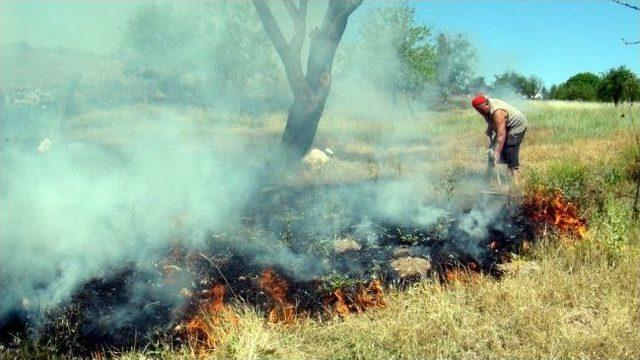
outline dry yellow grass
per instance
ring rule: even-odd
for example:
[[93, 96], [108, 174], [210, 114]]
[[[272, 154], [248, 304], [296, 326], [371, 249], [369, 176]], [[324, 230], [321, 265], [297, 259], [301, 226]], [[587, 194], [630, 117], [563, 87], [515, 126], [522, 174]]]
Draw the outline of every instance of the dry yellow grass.
[[[553, 237], [545, 239], [515, 267], [529, 271], [516, 271], [501, 280], [483, 276], [471, 283], [444, 286], [433, 280], [423, 282], [403, 291], [390, 290], [388, 307], [344, 319], [324, 322], [299, 318], [294, 325], [286, 327], [268, 325], [262, 314], [250, 309], [241, 309], [238, 331], [204, 357], [212, 359], [511, 359], [640, 359], [640, 230], [637, 225], [626, 223], [628, 243], [618, 243], [609, 220], [593, 219], [585, 241], [569, 246]], [[356, 181], [386, 174], [392, 176], [401, 165], [409, 172], [437, 175], [457, 166], [480, 172], [485, 166], [483, 123], [472, 111], [453, 114], [424, 114], [423, 121], [406, 124], [373, 124], [329, 115], [321, 125], [317, 143], [331, 145], [339, 157], [349, 155], [351, 159], [330, 165], [313, 174], [307, 174], [307, 181], [318, 181], [324, 176], [337, 182]], [[632, 124], [618, 123], [620, 111], [626, 111], [631, 118], [640, 119], [639, 107], [622, 109], [600, 104], [547, 102], [530, 104], [529, 117], [531, 124], [521, 155], [525, 171], [546, 172], [549, 167], [558, 162], [574, 162], [586, 167], [618, 161], [624, 149], [633, 146]], [[157, 353], [132, 353], [122, 355], [123, 359], [154, 358], [192, 358], [188, 349], [167, 349]], [[284, 118], [272, 118], [265, 123], [265, 132], [276, 133]], [[617, 202], [619, 206], [627, 207], [627, 202]]]
[[[597, 218], [588, 219], [590, 228], [584, 241], [572, 246], [548, 237], [520, 262], [532, 261], [536, 265], [499, 280], [483, 276], [473, 283], [443, 286], [434, 280], [423, 282], [403, 291], [390, 290], [388, 307], [345, 319], [324, 322], [300, 318], [290, 327], [268, 325], [263, 314], [251, 308], [237, 308], [239, 321], [232, 333], [219, 343], [217, 349], [197, 354], [192, 348], [167, 346], [163, 350], [112, 354], [122, 359], [187, 359], [197, 357], [215, 359], [536, 359], [640, 359], [640, 228], [627, 217], [630, 200], [622, 196], [631, 184], [626, 180], [616, 184], [616, 193], [606, 194], [611, 208]], [[478, 173], [484, 170], [486, 158], [483, 120], [471, 110], [446, 113], [425, 113], [410, 121], [372, 121], [328, 113], [321, 122], [316, 142], [318, 148], [331, 147], [338, 158], [318, 171], [305, 170], [295, 181], [340, 183], [390, 176], [418, 176], [443, 177], [456, 168]], [[633, 146], [633, 131], [638, 131], [640, 110], [638, 106], [616, 108], [610, 105], [560, 102], [529, 103], [525, 108], [530, 125], [521, 153], [524, 175], [547, 173], [551, 167], [567, 163], [590, 169], [624, 161], [623, 152]], [[203, 137], [222, 130], [261, 143], [275, 143], [284, 126], [286, 114], [277, 114], [261, 119], [243, 118], [235, 122], [226, 115], [187, 109], [180, 116], [188, 122], [191, 130]], [[142, 117], [154, 118], [162, 109], [132, 109], [111, 113], [105, 112], [72, 119], [75, 125], [87, 122], [86, 128], [76, 127], [78, 138], [104, 138], [119, 141], [118, 131], [102, 125], [116, 118], [125, 121]], [[147, 122], [141, 122], [139, 132], [147, 132]]]
[[[424, 282], [404, 291], [392, 291], [386, 308], [341, 320], [322, 322], [302, 318], [290, 327], [267, 325], [262, 315], [250, 310], [243, 314], [236, 333], [211, 352], [200, 354], [201, 359], [259, 359], [268, 358], [291, 359], [526, 359], [631, 359], [640, 357], [639, 303], [640, 285], [631, 279], [640, 279], [639, 252], [631, 249], [613, 263], [602, 256], [597, 240], [592, 237], [587, 242], [574, 247], [547, 244], [536, 249], [537, 270], [531, 274], [517, 273], [501, 280], [484, 277], [475, 283], [444, 286], [434, 281]], [[160, 353], [126, 354], [122, 359], [137, 359], [157, 357], [183, 359], [195, 357], [186, 348], [178, 351], [167, 350]]]

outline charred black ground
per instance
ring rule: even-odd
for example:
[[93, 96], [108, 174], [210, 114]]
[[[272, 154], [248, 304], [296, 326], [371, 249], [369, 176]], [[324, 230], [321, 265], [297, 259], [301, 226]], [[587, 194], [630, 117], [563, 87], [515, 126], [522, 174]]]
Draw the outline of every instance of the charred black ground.
[[[519, 208], [501, 196], [482, 195], [477, 198], [481, 207], [494, 209], [486, 214], [491, 217], [482, 238], [469, 234], [460, 226], [474, 209], [449, 210], [447, 215], [424, 227], [406, 223], [400, 224], [378, 217], [376, 213], [369, 211], [376, 196], [376, 184], [317, 186], [262, 191], [244, 212], [237, 231], [210, 235], [210, 245], [199, 251], [188, 250], [177, 243], [158, 259], [152, 259], [146, 264], [127, 264], [81, 286], [67, 303], [46, 311], [44, 317], [38, 318], [34, 310], [13, 313], [10, 317], [1, 320], [0, 333], [4, 346], [20, 346], [17, 340], [27, 337], [60, 353], [82, 355], [97, 350], [128, 349], [148, 346], [159, 340], [182, 341], [175, 327], [196, 311], [199, 303], [214, 284], [225, 284], [229, 299], [267, 310], [267, 295], [258, 287], [259, 279], [264, 269], [273, 268], [290, 283], [289, 297], [301, 312], [322, 316], [323, 300], [332, 288], [347, 288], [378, 278], [386, 284], [404, 285], [418, 278], [398, 278], [389, 265], [390, 261], [401, 256], [424, 258], [431, 262], [433, 275], [444, 281], [446, 270], [459, 268], [501, 276], [497, 266], [508, 259], [510, 253], [520, 251], [524, 242], [534, 238], [527, 219], [523, 217]], [[273, 248], [286, 249], [291, 262], [259, 254], [273, 250], [252, 246], [251, 236], [273, 238]], [[336, 252], [334, 246], [336, 239], [346, 239], [358, 245], [358, 249]], [[296, 261], [298, 255], [306, 260]]]

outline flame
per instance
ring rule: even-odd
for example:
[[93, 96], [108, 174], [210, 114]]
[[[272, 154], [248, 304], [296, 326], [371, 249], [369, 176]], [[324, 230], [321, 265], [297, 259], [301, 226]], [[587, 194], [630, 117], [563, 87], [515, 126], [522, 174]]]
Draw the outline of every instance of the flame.
[[448, 266], [444, 268], [443, 279], [448, 283], [473, 283], [479, 280], [479, 266], [475, 262], [471, 261], [465, 266]]
[[259, 284], [260, 288], [266, 292], [270, 299], [270, 306], [271, 310], [269, 311], [268, 320], [271, 323], [279, 323], [290, 324], [293, 322], [295, 315], [295, 307], [288, 299], [289, 285], [287, 281], [279, 277], [273, 269], [267, 269], [262, 274]]
[[342, 289], [336, 289], [333, 293], [334, 300], [333, 305], [328, 307], [340, 316], [345, 317], [349, 315], [350, 311], [349, 307], [347, 304], [347, 298]]
[[214, 285], [209, 292], [210, 296], [207, 300], [206, 304], [202, 306], [201, 310], [186, 324], [186, 332], [190, 343], [194, 345], [194, 348], [201, 349], [211, 349], [216, 348], [220, 341], [229, 336], [232, 330], [238, 323], [239, 319], [235, 313], [224, 305], [224, 298], [226, 290], [225, 285]]
[[354, 306], [357, 312], [361, 313], [368, 308], [375, 308], [384, 307], [386, 303], [383, 290], [381, 280], [375, 279], [369, 283], [366, 287], [364, 286], [358, 287], [356, 294], [354, 298]]
[[578, 238], [583, 238], [586, 234], [586, 221], [579, 217], [577, 207], [566, 199], [559, 190], [547, 192], [540, 190], [536, 190], [525, 196], [524, 203], [524, 213], [538, 225], [538, 231], [549, 226], [563, 233], [571, 235]]
[[337, 314], [342, 317], [347, 317], [351, 312], [361, 313], [370, 308], [378, 308], [386, 306], [386, 302], [381, 281], [376, 278], [367, 285], [358, 286], [355, 290], [353, 296], [348, 296], [344, 290], [339, 288], [334, 290], [331, 295], [325, 298], [324, 302], [327, 312]]

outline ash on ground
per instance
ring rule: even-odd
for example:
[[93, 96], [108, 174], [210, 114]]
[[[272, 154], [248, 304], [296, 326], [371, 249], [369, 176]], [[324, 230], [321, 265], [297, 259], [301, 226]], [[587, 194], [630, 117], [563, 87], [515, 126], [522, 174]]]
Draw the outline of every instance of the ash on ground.
[[69, 301], [38, 316], [33, 308], [14, 313], [8, 318], [0, 320], [0, 335], [5, 346], [20, 346], [16, 339], [29, 338], [62, 354], [85, 355], [100, 349], [125, 349], [149, 347], [161, 340], [177, 343], [184, 340], [175, 331], [176, 327], [195, 312], [200, 301], [215, 284], [224, 284], [232, 300], [267, 310], [269, 299], [259, 286], [260, 276], [265, 269], [273, 269], [289, 283], [288, 296], [298, 309], [314, 316], [322, 316], [324, 309], [323, 300], [332, 289], [379, 279], [384, 283], [400, 286], [429, 277], [445, 281], [448, 269], [465, 269], [501, 276], [501, 265], [533, 238], [530, 225], [518, 208], [501, 197], [481, 196], [473, 207], [461, 210], [443, 203], [418, 201], [404, 208], [404, 213], [391, 216], [379, 204], [390, 201], [379, 197], [381, 183], [370, 183], [362, 185], [318, 186], [263, 191], [257, 194], [231, 232], [209, 234], [209, 245], [196, 251], [182, 246], [179, 240], [158, 259], [150, 260], [148, 264], [127, 264], [81, 286]]

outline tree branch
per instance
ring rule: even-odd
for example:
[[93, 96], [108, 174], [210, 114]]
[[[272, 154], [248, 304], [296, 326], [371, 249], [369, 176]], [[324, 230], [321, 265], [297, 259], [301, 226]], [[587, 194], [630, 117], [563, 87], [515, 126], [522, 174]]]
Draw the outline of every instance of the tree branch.
[[303, 43], [306, 23], [306, 11], [307, 7], [306, 2], [301, 0], [299, 10], [292, 4], [286, 5], [289, 12], [295, 15], [294, 20], [295, 30], [291, 45], [287, 43], [266, 1], [264, 0], [253, 0], [254, 6], [262, 22], [264, 29], [271, 40], [284, 65], [287, 78], [293, 93], [296, 98], [303, 98], [306, 103], [310, 103], [313, 94], [305, 79], [300, 60], [300, 55]]
[[627, 7], [635, 10], [640, 11], [640, 7], [635, 5], [630, 4], [619, 0], [610, 0], [616, 3]]
[[314, 91], [328, 92], [331, 81], [331, 69], [336, 50], [346, 27], [348, 18], [351, 14], [362, 2], [362, 0], [330, 0], [322, 23], [320, 29], [313, 31], [310, 47], [310, 52], [307, 69], [307, 81]]
[[300, 0], [298, 9], [290, 0], [283, 0], [284, 3], [294, 23], [294, 34], [291, 41], [291, 50], [296, 53], [300, 54], [304, 43], [306, 32], [306, 24], [307, 8], [308, 0]]
[[289, 47], [266, 1], [260, 0], [253, 0], [254, 6], [262, 23], [266, 33], [272, 41], [277, 52], [285, 64], [289, 54]]
[[282, 0], [292, 20], [296, 20], [298, 16], [298, 10], [291, 0]]

